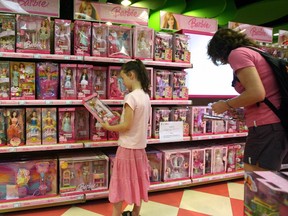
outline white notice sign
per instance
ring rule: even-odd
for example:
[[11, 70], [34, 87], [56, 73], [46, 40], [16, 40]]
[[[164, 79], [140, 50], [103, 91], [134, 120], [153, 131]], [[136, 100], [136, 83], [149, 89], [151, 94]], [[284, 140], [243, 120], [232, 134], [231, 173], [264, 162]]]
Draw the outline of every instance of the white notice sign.
[[160, 140], [161, 141], [174, 141], [183, 140], [183, 122], [181, 121], [171, 121], [169, 122], [160, 122], [159, 134]]

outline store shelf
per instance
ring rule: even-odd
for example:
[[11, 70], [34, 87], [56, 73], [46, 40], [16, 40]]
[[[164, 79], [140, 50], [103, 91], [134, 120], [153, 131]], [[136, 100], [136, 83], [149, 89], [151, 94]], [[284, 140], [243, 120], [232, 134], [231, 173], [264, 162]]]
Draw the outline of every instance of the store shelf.
[[201, 178], [196, 178], [192, 179], [192, 185], [194, 185], [205, 184], [214, 182], [225, 181], [235, 179], [242, 178], [244, 175], [244, 171], [239, 171], [235, 172], [227, 173], [214, 175], [199, 177]]
[[230, 138], [243, 137], [247, 136], [247, 132], [242, 132], [244, 133], [233, 133], [221, 134], [217, 134], [201, 135], [192, 135], [191, 140], [211, 140], [215, 139]]
[[151, 184], [149, 188], [149, 190], [150, 192], [157, 191], [172, 189], [174, 188], [187, 187], [191, 186], [191, 179], [186, 179], [184, 180], [175, 181], [167, 182], [163, 182], [156, 184]]
[[172, 143], [177, 142], [190, 141], [191, 139], [191, 137], [189, 136], [184, 136], [186, 137], [182, 137], [184, 138], [180, 140], [179, 139], [175, 140], [163, 140], [152, 138], [148, 139], [148, 144], [152, 144], [167, 143]]
[[103, 147], [108, 147], [117, 146], [118, 144], [117, 145], [117, 140], [112, 140], [114, 141], [93, 141], [89, 142], [89, 141], [84, 143], [84, 148], [88, 148]]
[[24, 53], [6, 52], [0, 52], [0, 57], [3, 58], [9, 58], [9, 59], [13, 58], [30, 59], [37, 59], [54, 60], [61, 60], [78, 61], [83, 61], [84, 57], [83, 56], [69, 55], [48, 54], [42, 54], [36, 53], [38, 54], [30, 53]]
[[85, 195], [85, 199], [88, 200], [99, 199], [103, 198], [107, 198], [108, 196], [109, 191], [107, 190], [105, 191], [96, 192], [86, 193]]

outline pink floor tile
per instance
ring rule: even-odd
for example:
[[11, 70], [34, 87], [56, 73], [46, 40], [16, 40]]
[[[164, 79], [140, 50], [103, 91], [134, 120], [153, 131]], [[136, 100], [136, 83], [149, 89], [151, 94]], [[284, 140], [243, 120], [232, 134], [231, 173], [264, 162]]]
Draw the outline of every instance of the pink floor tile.
[[216, 195], [224, 196], [229, 197], [229, 192], [228, 187], [226, 181], [225, 183], [221, 183], [205, 185], [189, 188], [192, 190], [198, 191], [201, 192], [210, 193]]
[[205, 214], [204, 214], [191, 211], [190, 211], [183, 209], [180, 208], [178, 212], [178, 215], [176, 216], [209, 216]]
[[180, 206], [181, 201], [183, 194], [183, 189], [179, 189], [175, 190], [161, 192], [149, 193], [149, 200], [151, 201], [158, 202], [164, 204], [173, 206], [178, 207]]
[[241, 200], [230, 198], [231, 205], [233, 213], [233, 216], [243, 216], [244, 214], [244, 202]]

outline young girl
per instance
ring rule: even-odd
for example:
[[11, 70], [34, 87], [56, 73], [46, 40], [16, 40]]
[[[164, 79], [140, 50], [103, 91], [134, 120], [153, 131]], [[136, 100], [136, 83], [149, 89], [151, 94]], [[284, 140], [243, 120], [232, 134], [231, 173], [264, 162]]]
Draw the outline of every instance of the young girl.
[[149, 97], [149, 79], [145, 67], [139, 59], [126, 63], [122, 66], [120, 74], [126, 87], [130, 93], [125, 96], [124, 100], [123, 111], [119, 125], [110, 125], [106, 122], [102, 124], [103, 128], [110, 131], [115, 131], [119, 132], [118, 146], [109, 188], [109, 201], [114, 204], [113, 209], [113, 216], [120, 216], [121, 214], [123, 200], [129, 204], [134, 204], [133, 210], [124, 212], [122, 215], [138, 216], [140, 211], [142, 200], [148, 201], [149, 176], [148, 161], [145, 150], [147, 143], [147, 134], [149, 115], [151, 109], [151, 105]]

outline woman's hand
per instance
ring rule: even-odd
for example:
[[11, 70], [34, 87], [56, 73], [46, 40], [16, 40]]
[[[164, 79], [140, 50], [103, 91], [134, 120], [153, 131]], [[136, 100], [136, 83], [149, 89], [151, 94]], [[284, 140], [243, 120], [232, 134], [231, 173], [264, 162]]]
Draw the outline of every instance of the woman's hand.
[[212, 104], [211, 107], [213, 111], [217, 114], [221, 114], [228, 110], [230, 108], [225, 100], [219, 100], [219, 101]]

